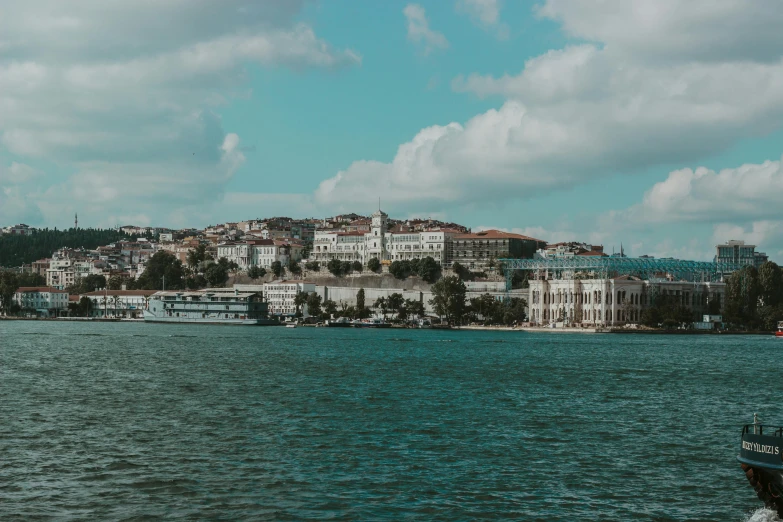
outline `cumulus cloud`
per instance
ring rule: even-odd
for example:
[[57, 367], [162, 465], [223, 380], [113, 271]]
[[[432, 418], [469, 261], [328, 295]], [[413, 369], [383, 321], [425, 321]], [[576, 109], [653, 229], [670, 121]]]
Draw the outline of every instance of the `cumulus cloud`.
[[501, 4], [500, 0], [457, 0], [456, 7], [458, 12], [467, 14], [476, 24], [485, 29], [495, 31], [499, 39], [504, 39], [508, 37], [509, 30], [508, 26], [500, 21], [500, 14]]
[[540, 16], [560, 22], [565, 32], [571, 36], [603, 44], [614, 52], [632, 57], [636, 60], [656, 60], [668, 63], [674, 62], [707, 61], [723, 62], [748, 60], [777, 62], [783, 52], [783, 41], [780, 37], [780, 27], [783, 22], [783, 11], [778, 0], [757, 0], [753, 2], [742, 0], [622, 0], [547, 0], [537, 11]]
[[[310, 26], [294, 21], [304, 2], [299, 0], [227, 0], [219, 3], [206, 0], [146, 0], [102, 1], [12, 0], [0, 4], [0, 147], [18, 159], [41, 158], [59, 166], [57, 170], [40, 181], [49, 191], [19, 193], [24, 199], [38, 202], [47, 220], [59, 223], [75, 207], [81, 207], [85, 223], [102, 223], [114, 216], [142, 216], [139, 207], [148, 207], [149, 215], [161, 216], [160, 208], [200, 204], [206, 199], [219, 197], [244, 158], [238, 145], [240, 137], [225, 130], [215, 110], [234, 96], [246, 96], [246, 66], [250, 64], [272, 67], [339, 69], [360, 64], [360, 55], [349, 49], [336, 49], [316, 35]], [[9, 188], [8, 176], [1, 175], [0, 188]], [[74, 173], [64, 182], [60, 179], [63, 171]]]
[[783, 207], [780, 203], [780, 190], [783, 185], [783, 159], [755, 164], [745, 164], [736, 168], [727, 168], [718, 172], [702, 167], [672, 171], [665, 180], [654, 185], [643, 197], [643, 201], [624, 212], [624, 216], [634, 221], [649, 223], [666, 222], [699, 222], [712, 223], [723, 220], [745, 222], [756, 219], [783, 218]]
[[[779, 52], [776, 59], [739, 50], [724, 60], [692, 53], [685, 61], [677, 51], [691, 54], [691, 46], [708, 48], [715, 40], [709, 31], [718, 24], [740, 33], [749, 27], [744, 16], [735, 18], [735, 9], [705, 9], [709, 14], [699, 18], [689, 5], [684, 10], [690, 37], [668, 42], [670, 56], [662, 52], [651, 61], [642, 49], [614, 44], [615, 33], [607, 29], [595, 32], [595, 37], [608, 40], [571, 46], [529, 59], [518, 74], [498, 77], [475, 74], [453, 80], [454, 90], [503, 99], [502, 105], [466, 121], [424, 128], [400, 148], [390, 163], [367, 160], [357, 161], [321, 184], [315, 196], [319, 202], [338, 205], [383, 194], [404, 210], [418, 211], [464, 204], [484, 198], [517, 199], [566, 188], [603, 177], [629, 175], [660, 165], [689, 163], [722, 151], [742, 139], [766, 134], [780, 127], [783, 120], [783, 60]], [[634, 27], [652, 3], [629, 2], [629, 6], [613, 11], [614, 1], [590, 4], [596, 12], [609, 15], [618, 27]], [[584, 2], [546, 2], [539, 13], [562, 20], [576, 19], [584, 6]], [[632, 31], [652, 44], [668, 38], [672, 24], [660, 22]], [[751, 10], [756, 18], [764, 18], [761, 8], [766, 6], [772, 19], [780, 15], [769, 3], [761, 2]]]
[[417, 4], [408, 4], [403, 10], [407, 25], [407, 36], [408, 40], [420, 46], [424, 55], [428, 54], [434, 50], [447, 48], [449, 45], [448, 41], [442, 33], [432, 30], [429, 26], [429, 22], [426, 16], [425, 9], [421, 6]]

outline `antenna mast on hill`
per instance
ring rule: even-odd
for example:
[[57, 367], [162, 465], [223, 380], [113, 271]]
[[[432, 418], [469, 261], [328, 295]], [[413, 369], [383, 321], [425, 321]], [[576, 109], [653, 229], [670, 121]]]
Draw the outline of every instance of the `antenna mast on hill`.
[[75, 213], [75, 223], [74, 228], [77, 229], [78, 229], [78, 213]]

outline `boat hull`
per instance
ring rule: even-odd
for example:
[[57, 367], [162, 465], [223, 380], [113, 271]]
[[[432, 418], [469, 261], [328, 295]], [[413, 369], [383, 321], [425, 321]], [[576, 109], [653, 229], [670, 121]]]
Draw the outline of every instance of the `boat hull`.
[[270, 319], [235, 319], [231, 318], [227, 319], [209, 318], [168, 317], [158, 317], [146, 312], [144, 316], [144, 321], [150, 323], [188, 324], [209, 324], [251, 326], [271, 326], [280, 325], [280, 322]]
[[746, 428], [742, 435], [742, 444], [739, 456], [737, 458], [751, 486], [765, 506], [776, 511], [779, 517], [783, 517], [783, 431], [776, 431], [769, 435], [751, 432]]

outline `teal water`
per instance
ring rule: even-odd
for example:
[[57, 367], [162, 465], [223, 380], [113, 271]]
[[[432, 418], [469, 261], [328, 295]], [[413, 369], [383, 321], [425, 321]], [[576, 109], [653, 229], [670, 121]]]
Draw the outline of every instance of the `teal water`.
[[740, 428], [757, 410], [765, 421], [781, 423], [783, 343], [770, 337], [707, 337], [531, 334], [518, 332], [252, 328], [244, 327], [28, 322], [0, 322], [0, 519], [108, 520], [201, 519], [238, 520], [465, 520], [488, 519], [545, 520], [716, 520], [775, 519], [761, 508], [736, 461]]

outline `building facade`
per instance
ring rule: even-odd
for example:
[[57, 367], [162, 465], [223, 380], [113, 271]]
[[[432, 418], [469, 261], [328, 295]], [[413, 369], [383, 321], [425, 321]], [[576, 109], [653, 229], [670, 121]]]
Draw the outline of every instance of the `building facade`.
[[80, 295], [80, 297], [87, 297], [92, 301], [93, 306], [89, 316], [96, 317], [139, 319], [143, 318], [143, 312], [148, 306], [150, 297], [157, 292], [154, 290], [99, 290]]
[[599, 279], [544, 279], [530, 280], [528, 297], [529, 319], [532, 325], [560, 324], [578, 326], [614, 326], [640, 322], [643, 311], [651, 306], [657, 294], [667, 295], [696, 314], [703, 315], [711, 308], [721, 310], [725, 302], [725, 283], [715, 282], [696, 282], [660, 280], [650, 281], [627, 276]]
[[46, 317], [55, 317], [67, 310], [69, 299], [68, 293], [64, 290], [50, 287], [21, 287], [15, 292], [13, 300], [22, 310], [34, 311], [39, 315]]
[[269, 269], [274, 262], [278, 261], [284, 265], [288, 265], [290, 261], [300, 261], [302, 257], [303, 246], [294, 241], [267, 239], [254, 239], [245, 241], [233, 241], [222, 243], [217, 246], [217, 253], [218, 259], [225, 257], [227, 260], [235, 262], [242, 271], [255, 266]]
[[760, 252], [756, 252], [756, 246], [748, 244], [741, 240], [730, 240], [723, 244], [716, 246], [716, 251], [715, 262], [721, 264], [730, 264], [742, 266], [753, 266], [758, 268], [769, 259], [765, 253]]
[[[264, 300], [269, 304], [269, 313], [273, 315], [290, 316], [294, 316], [297, 311], [294, 302], [296, 295], [302, 292], [310, 294], [315, 292], [315, 284], [302, 281], [291, 281], [283, 280], [263, 284], [263, 292]], [[302, 311], [304, 316], [307, 316], [306, 304]]]
[[533, 258], [537, 250], [546, 247], [546, 242], [526, 236], [497, 230], [486, 230], [475, 233], [456, 235], [451, 240], [452, 245], [448, 250], [447, 265], [457, 262], [469, 268], [480, 268], [489, 265], [490, 261], [504, 258], [525, 259]]

